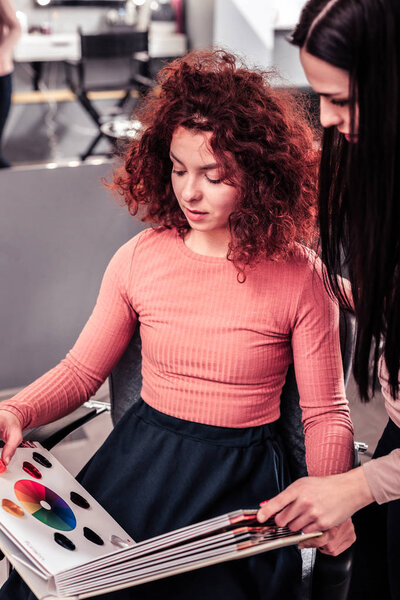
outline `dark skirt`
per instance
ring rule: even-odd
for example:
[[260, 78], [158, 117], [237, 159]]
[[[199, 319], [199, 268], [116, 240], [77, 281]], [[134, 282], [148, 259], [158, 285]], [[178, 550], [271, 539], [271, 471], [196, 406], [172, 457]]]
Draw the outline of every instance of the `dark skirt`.
[[[354, 548], [354, 557], [352, 578], [348, 600], [400, 600], [400, 500], [390, 502], [380, 505], [373, 503], [358, 512], [353, 519], [356, 531], [357, 538]], [[374, 458], [387, 455], [394, 449], [400, 448], [400, 429], [390, 419], [374, 452]]]
[[[276, 495], [289, 483], [281, 444], [274, 424], [242, 429], [222, 428], [185, 421], [158, 412], [140, 400], [127, 412], [101, 447], [77, 477], [83, 485], [137, 542], [168, 531], [236, 509], [257, 507], [260, 501]], [[279, 600], [300, 598], [301, 576], [301, 557], [297, 547], [292, 546], [246, 559], [221, 564], [105, 595], [98, 596], [99, 600], [177, 600], [182, 599]], [[35, 600], [18, 576], [14, 573], [0, 591], [0, 600]]]

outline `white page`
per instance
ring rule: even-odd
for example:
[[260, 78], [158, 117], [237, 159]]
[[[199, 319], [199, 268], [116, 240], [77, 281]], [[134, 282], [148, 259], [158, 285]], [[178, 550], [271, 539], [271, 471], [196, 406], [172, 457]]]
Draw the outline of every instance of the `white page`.
[[[118, 524], [83, 488], [53, 456], [37, 443], [35, 448], [18, 448], [6, 472], [0, 476], [0, 526], [37, 566], [41, 567], [51, 575], [119, 549], [109, 540], [113, 534], [134, 546], [132, 539]], [[87, 509], [76, 505], [70, 499], [70, 492], [77, 493], [88, 501], [91, 506]], [[69, 550], [59, 545], [54, 538], [55, 534], [66, 536], [75, 546], [75, 550]], [[84, 528], [88, 528], [100, 536], [104, 543], [100, 546], [87, 539], [84, 534]], [[50, 469], [39, 464], [32, 458], [33, 452], [37, 452], [52, 464]], [[37, 478], [24, 471], [23, 466], [25, 462], [35, 468], [41, 477]], [[39, 504], [44, 500], [50, 500], [47, 504]], [[18, 510], [22, 513], [21, 517], [16, 516]]]

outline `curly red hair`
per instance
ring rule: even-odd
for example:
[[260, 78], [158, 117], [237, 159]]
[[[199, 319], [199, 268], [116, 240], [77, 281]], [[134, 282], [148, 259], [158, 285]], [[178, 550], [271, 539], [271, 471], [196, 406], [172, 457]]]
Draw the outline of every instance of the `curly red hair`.
[[189, 226], [174, 195], [170, 179], [172, 165], [169, 154], [172, 135], [179, 126], [199, 132], [211, 131], [210, 147], [221, 168], [224, 181], [238, 187], [238, 207], [230, 217], [231, 240], [228, 256], [242, 273], [246, 266], [265, 256], [275, 260], [286, 258], [291, 252], [295, 242], [311, 243], [315, 235], [316, 153], [313, 148], [313, 134], [299, 106], [290, 93], [270, 87], [268, 73], [238, 65], [238, 58], [222, 50], [208, 51], [194, 51], [164, 67], [158, 75], [160, 94], [148, 97], [138, 116], [145, 128], [140, 139], [132, 142], [126, 154], [124, 166], [115, 172], [113, 187], [123, 198], [131, 213], [135, 215], [139, 208], [142, 219], [167, 228], [176, 228], [183, 237]]

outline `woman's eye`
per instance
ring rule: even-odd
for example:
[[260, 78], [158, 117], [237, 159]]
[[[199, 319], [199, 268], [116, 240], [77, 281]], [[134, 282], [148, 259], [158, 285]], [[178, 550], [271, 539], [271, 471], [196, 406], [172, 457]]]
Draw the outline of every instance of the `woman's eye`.
[[346, 106], [349, 104], [349, 100], [348, 99], [344, 99], [342, 100], [331, 100], [331, 103], [337, 106], [342, 107]]
[[212, 179], [207, 176], [206, 177], [207, 181], [213, 184], [217, 184], [221, 183], [221, 179]]
[[179, 171], [175, 169], [172, 169], [172, 173], [173, 173], [179, 176], [183, 176], [185, 172], [186, 171]]

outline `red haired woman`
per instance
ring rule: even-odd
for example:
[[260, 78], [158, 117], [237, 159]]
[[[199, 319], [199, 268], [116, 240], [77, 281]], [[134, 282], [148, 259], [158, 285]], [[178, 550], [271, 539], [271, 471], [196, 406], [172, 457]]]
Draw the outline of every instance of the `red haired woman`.
[[[142, 400], [131, 407], [79, 477], [84, 485], [137, 541], [241, 507], [257, 507], [260, 500], [274, 495], [288, 484], [287, 464], [275, 423], [279, 416], [281, 391], [289, 365], [294, 359], [303, 412], [308, 469], [311, 474], [330, 474], [350, 469], [352, 458], [352, 428], [344, 392], [338, 334], [338, 308], [325, 292], [317, 258], [304, 244], [314, 236], [315, 159], [311, 132], [288, 96], [269, 87], [267, 75], [238, 66], [235, 57], [221, 51], [192, 53], [164, 68], [159, 75], [160, 95], [149, 99], [141, 115], [145, 127], [141, 139], [131, 144], [122, 169], [115, 174], [114, 185], [132, 212], [153, 224], [118, 250], [106, 271], [96, 306], [80, 337], [64, 361], [7, 403], [2, 403], [0, 426], [5, 442], [2, 457], [8, 461], [21, 437], [22, 428], [58, 418], [87, 399], [109, 375], [140, 322], [143, 379]], [[234, 563], [227, 563], [102, 597], [120, 600], [150, 598], [296, 599], [300, 596], [301, 560], [298, 548], [290, 547]], [[0, 598], [27, 598], [24, 586], [13, 577], [4, 585]], [[339, 551], [343, 539], [354, 535], [348, 522], [330, 540]]]

